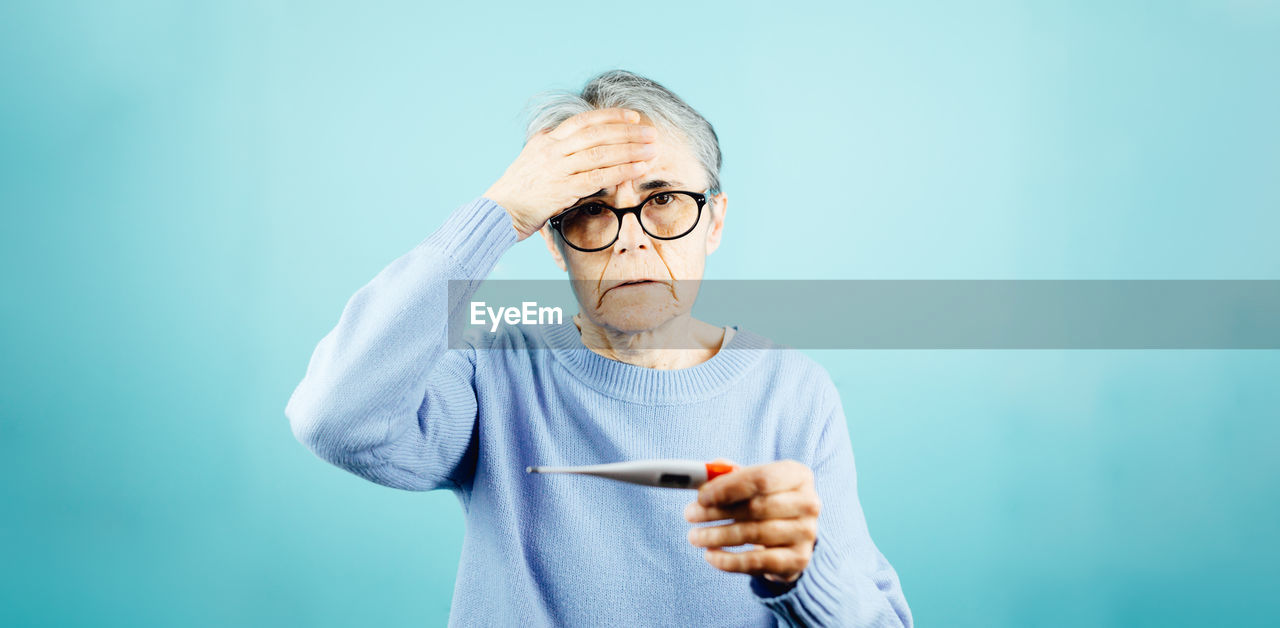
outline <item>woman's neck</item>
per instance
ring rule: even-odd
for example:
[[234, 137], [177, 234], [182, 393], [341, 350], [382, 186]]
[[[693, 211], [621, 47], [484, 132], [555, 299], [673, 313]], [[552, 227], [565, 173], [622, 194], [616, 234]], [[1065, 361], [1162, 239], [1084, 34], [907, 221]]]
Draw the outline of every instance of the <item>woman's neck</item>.
[[718, 352], [724, 342], [724, 329], [693, 318], [688, 314], [677, 317], [653, 329], [640, 332], [623, 332], [598, 325], [579, 313], [574, 315], [573, 321], [580, 331], [583, 344], [592, 351], [606, 358], [642, 367], [660, 369], [679, 369], [691, 367], [708, 360]]

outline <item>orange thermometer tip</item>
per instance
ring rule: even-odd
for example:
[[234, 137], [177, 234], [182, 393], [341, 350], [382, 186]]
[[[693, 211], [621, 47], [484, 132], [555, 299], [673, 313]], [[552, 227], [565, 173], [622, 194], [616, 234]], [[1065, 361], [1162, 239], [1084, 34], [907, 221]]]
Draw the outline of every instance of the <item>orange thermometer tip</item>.
[[707, 479], [709, 481], [715, 477], [729, 473], [737, 469], [738, 467], [734, 465], [723, 463], [718, 463], [712, 462], [710, 463], [706, 463]]

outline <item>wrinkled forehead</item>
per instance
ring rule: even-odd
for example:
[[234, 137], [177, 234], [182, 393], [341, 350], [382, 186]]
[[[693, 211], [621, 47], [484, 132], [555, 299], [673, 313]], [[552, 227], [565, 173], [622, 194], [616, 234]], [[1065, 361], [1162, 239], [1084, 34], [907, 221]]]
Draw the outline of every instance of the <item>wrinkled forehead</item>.
[[634, 188], [635, 194], [642, 196], [666, 189], [701, 192], [706, 188], [707, 180], [706, 172], [694, 154], [687, 141], [678, 131], [670, 131], [654, 123], [648, 118], [642, 116], [641, 123], [654, 125], [658, 132], [658, 136], [655, 146], [658, 153], [650, 159], [651, 167], [644, 177], [624, 182], [620, 185], [607, 187], [582, 198], [591, 198], [607, 203], [617, 198], [619, 192]]
[[580, 200], [592, 199], [609, 204], [618, 196], [618, 191], [633, 187], [637, 196], [643, 197], [659, 191], [669, 190], [701, 191], [701, 187], [697, 185], [687, 185], [678, 179], [653, 177], [647, 178], [630, 181], [618, 186], [602, 189], [590, 195], [584, 197]]

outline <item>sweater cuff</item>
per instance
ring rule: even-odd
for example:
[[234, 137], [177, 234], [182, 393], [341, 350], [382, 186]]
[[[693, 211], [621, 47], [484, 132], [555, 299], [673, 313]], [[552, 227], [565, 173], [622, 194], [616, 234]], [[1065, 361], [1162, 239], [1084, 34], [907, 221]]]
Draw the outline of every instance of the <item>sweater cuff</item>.
[[833, 625], [838, 622], [832, 613], [843, 605], [840, 597], [847, 594], [840, 585], [838, 564], [820, 542], [815, 542], [814, 552], [807, 567], [789, 590], [780, 594], [771, 592], [762, 578], [752, 577], [750, 583], [751, 591], [761, 603], [772, 611], [784, 626], [810, 626]]
[[455, 209], [438, 229], [421, 241], [418, 246], [444, 256], [448, 260], [451, 270], [449, 279], [483, 280], [506, 250], [517, 242], [517, 233], [508, 212], [493, 200], [480, 196]]

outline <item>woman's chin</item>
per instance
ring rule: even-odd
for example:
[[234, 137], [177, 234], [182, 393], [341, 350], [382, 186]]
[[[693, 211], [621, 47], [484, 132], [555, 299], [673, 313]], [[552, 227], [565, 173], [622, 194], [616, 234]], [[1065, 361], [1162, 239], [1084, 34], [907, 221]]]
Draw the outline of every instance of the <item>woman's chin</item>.
[[593, 318], [602, 326], [626, 333], [639, 333], [656, 329], [682, 313], [678, 305], [668, 294], [663, 298], [642, 299], [627, 297], [616, 299], [607, 296], [606, 302], [596, 309]]

